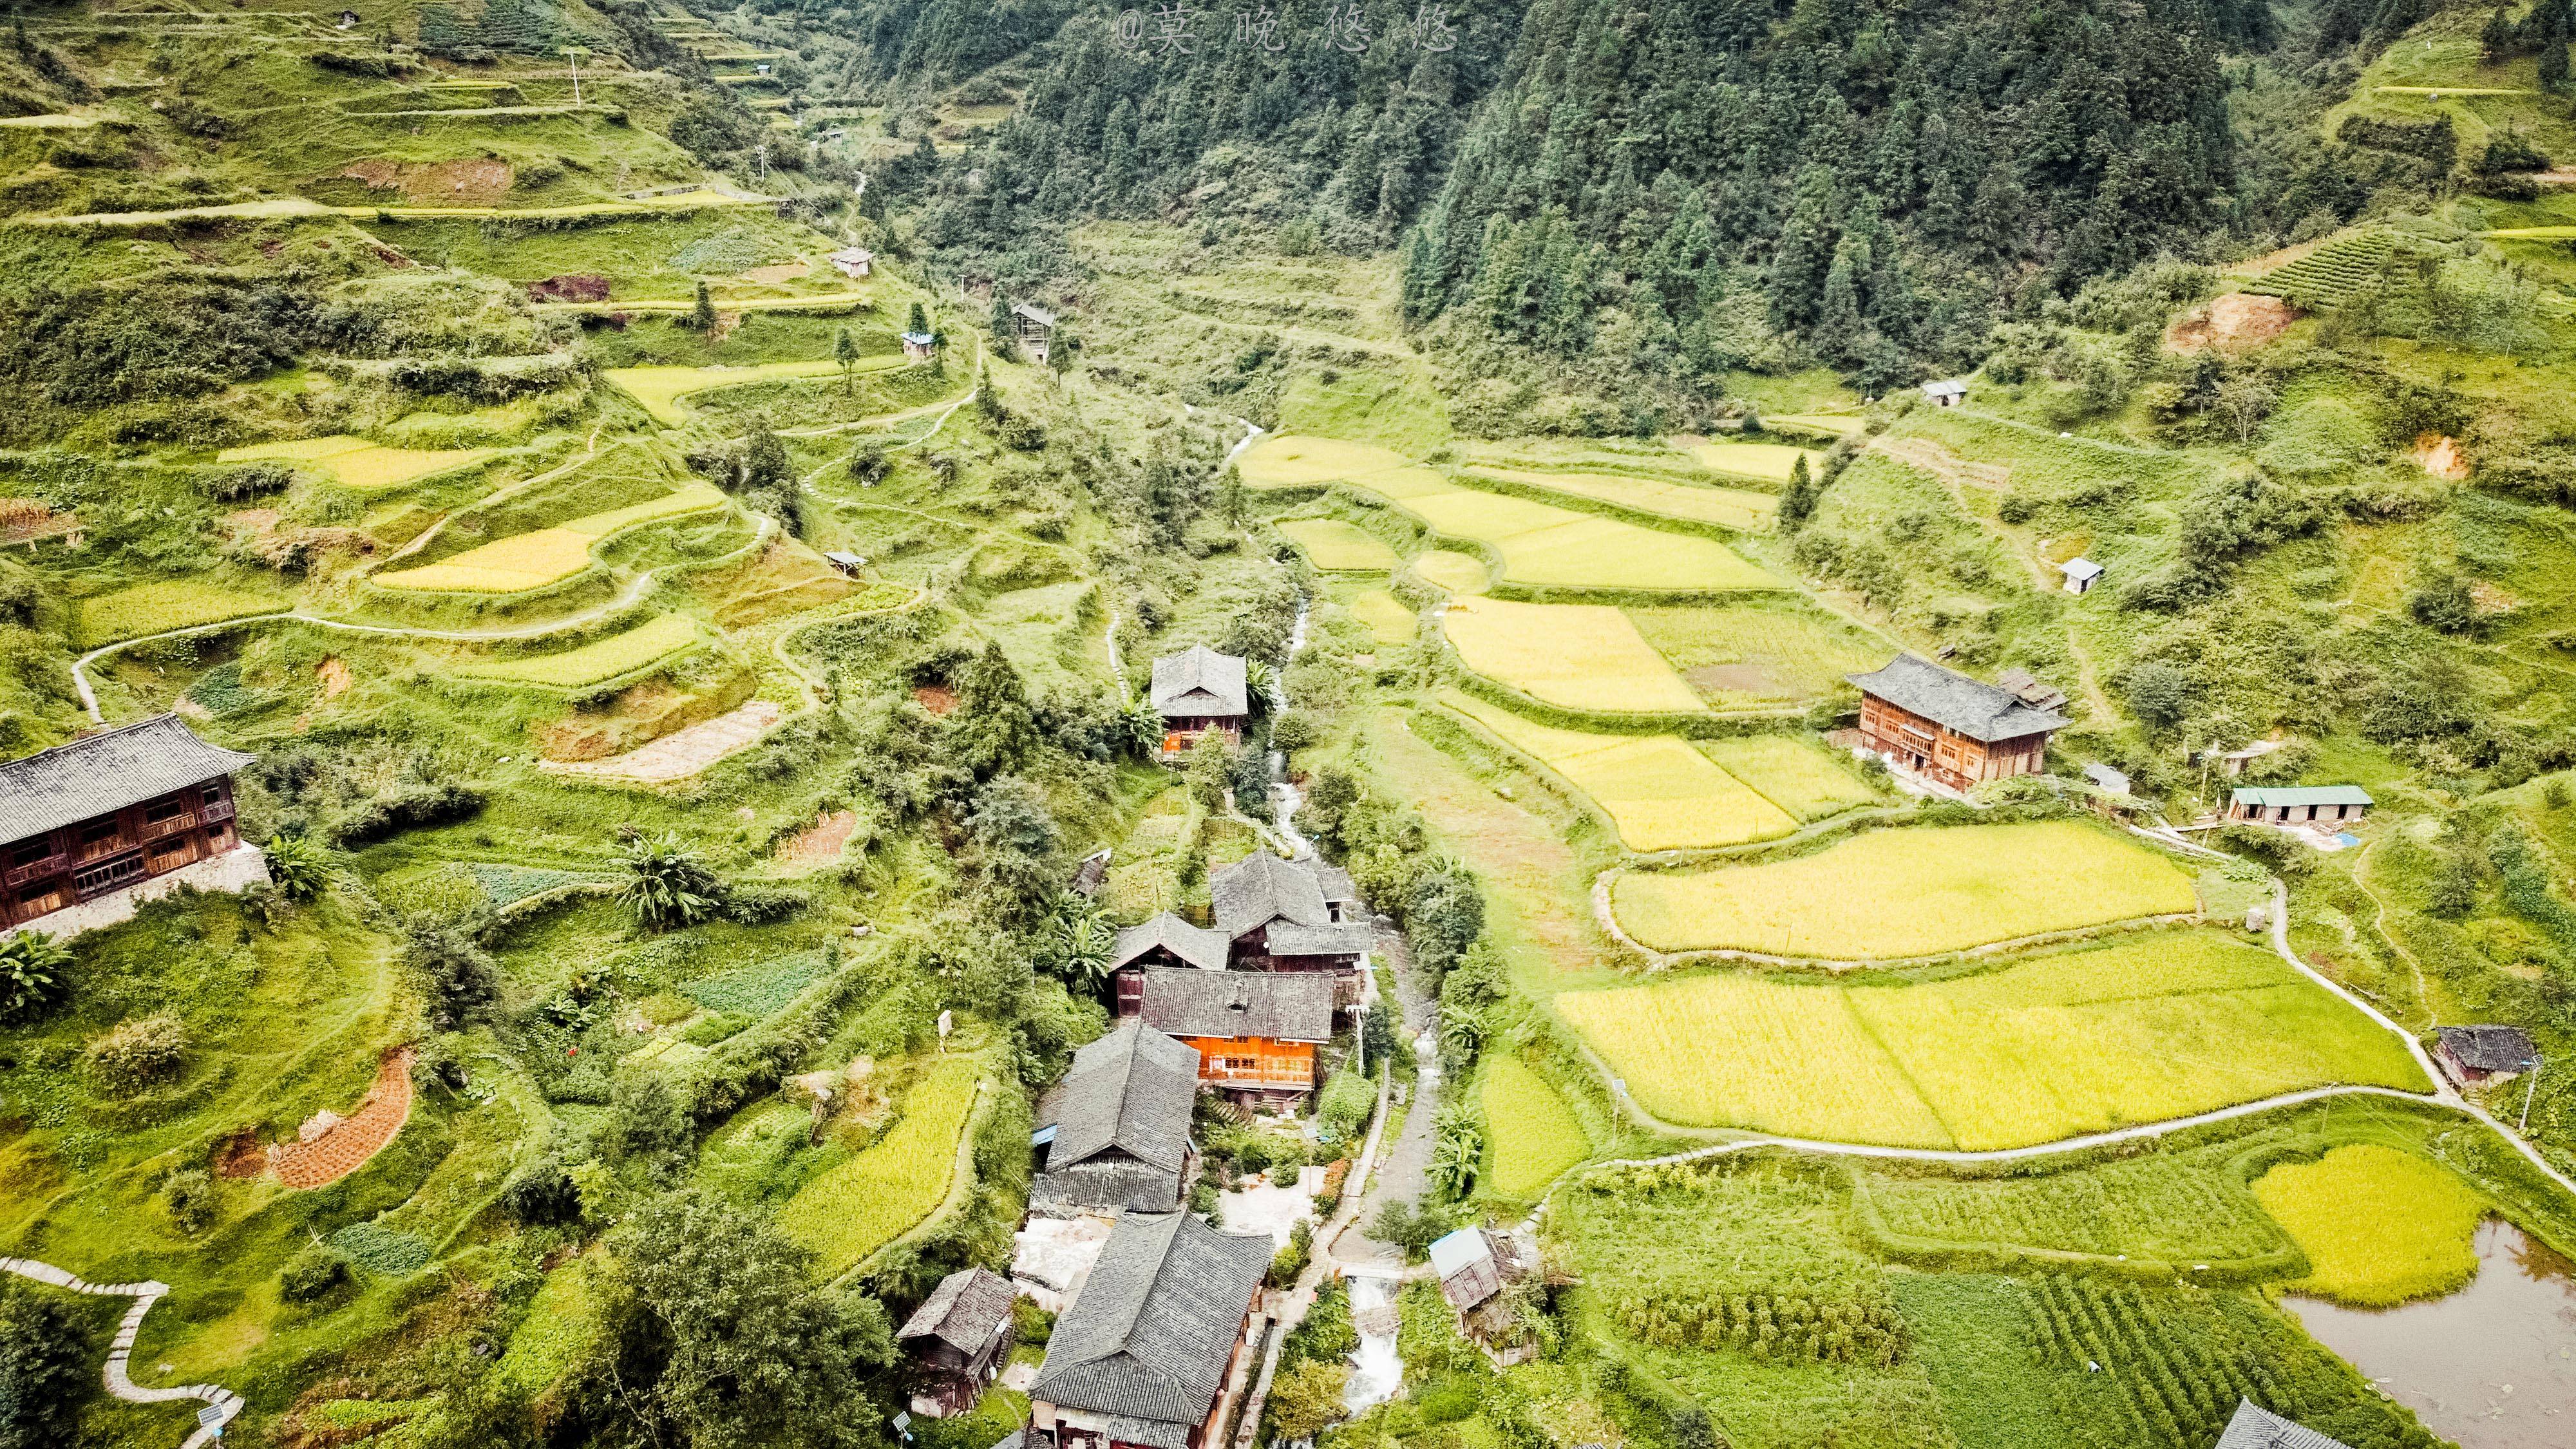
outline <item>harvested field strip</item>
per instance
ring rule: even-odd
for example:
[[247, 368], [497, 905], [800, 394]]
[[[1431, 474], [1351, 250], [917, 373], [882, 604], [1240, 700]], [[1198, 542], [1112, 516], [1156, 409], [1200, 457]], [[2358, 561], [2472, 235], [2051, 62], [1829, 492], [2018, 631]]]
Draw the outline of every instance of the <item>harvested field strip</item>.
[[1715, 708], [1746, 709], [1808, 703], [1842, 689], [1844, 675], [1881, 668], [1895, 654], [1895, 647], [1801, 599], [1774, 595], [1689, 604], [1628, 606], [1625, 611], [1642, 636]]
[[980, 1055], [942, 1058], [907, 1096], [902, 1117], [876, 1143], [799, 1191], [779, 1212], [779, 1227], [817, 1254], [820, 1277], [836, 1277], [929, 1217], [945, 1197], [957, 1165], [958, 1147], [977, 1099], [987, 1061]]
[[1445, 633], [1467, 667], [1548, 703], [1604, 713], [1699, 712], [1706, 707], [1663, 659], [1650, 648], [1621, 610], [1605, 606], [1532, 604], [1480, 597], [1452, 599], [1444, 617]]
[[273, 460], [304, 464], [346, 486], [364, 491], [383, 491], [435, 474], [479, 462], [498, 451], [490, 448], [439, 450], [420, 450], [384, 447], [359, 438], [342, 435], [227, 449], [217, 455], [220, 463]]
[[1765, 418], [1766, 426], [1796, 432], [1810, 432], [1838, 437], [1849, 436], [1862, 432], [1866, 421], [1857, 415], [1835, 414], [1778, 414]]
[[1489, 1187], [1507, 1199], [1524, 1200], [1534, 1197], [1556, 1178], [1590, 1154], [1592, 1148], [1579, 1122], [1545, 1078], [1516, 1057], [1498, 1051], [1486, 1058], [1479, 1091], [1491, 1158]]
[[496, 540], [436, 563], [376, 576], [373, 582], [387, 588], [434, 592], [518, 593], [544, 587], [580, 573], [591, 565], [591, 546], [624, 529], [656, 521], [722, 509], [727, 497], [712, 485], [692, 484], [658, 499], [607, 512], [576, 518], [557, 526]]
[[[872, 300], [874, 294], [865, 292], [834, 292], [787, 296], [713, 297], [712, 305], [722, 312], [789, 312], [801, 310], [834, 311], [856, 308]], [[694, 310], [694, 298], [656, 298], [595, 301], [545, 301], [530, 304], [532, 311], [566, 313], [679, 313]]]
[[2387, 1145], [2360, 1144], [2337, 1147], [2315, 1162], [2276, 1165], [2253, 1185], [2257, 1200], [2288, 1232], [2310, 1261], [2310, 1275], [2291, 1286], [2363, 1307], [2390, 1307], [2411, 1299], [2436, 1296], [2461, 1286], [2478, 1270], [2473, 1233], [2492, 1208], [2485, 1198], [2449, 1170]]
[[309, 1140], [271, 1145], [269, 1152], [270, 1165], [281, 1184], [289, 1189], [307, 1190], [325, 1187], [356, 1171], [393, 1140], [405, 1124], [413, 1101], [409, 1071], [413, 1055], [407, 1048], [386, 1057], [365, 1099], [351, 1115], [333, 1124]]
[[453, 672], [459, 677], [571, 691], [587, 689], [665, 664], [697, 648], [706, 637], [696, 621], [683, 615], [663, 614], [631, 630], [556, 654], [460, 667]]
[[1630, 475], [1584, 472], [1542, 472], [1482, 465], [1469, 469], [1472, 476], [1515, 482], [1602, 501], [1678, 520], [1710, 524], [1746, 533], [1770, 527], [1778, 501], [1772, 495], [1745, 490], [1693, 485]]
[[1878, 797], [1860, 779], [1808, 741], [1777, 735], [1755, 735], [1696, 742], [1700, 751], [1779, 808], [1802, 820], [1820, 819], [1853, 807], [1873, 803]]
[[1748, 787], [1676, 735], [1620, 736], [1571, 731], [1531, 721], [1452, 689], [1441, 693], [1440, 703], [1470, 718], [1508, 744], [1548, 765], [1592, 798], [1615, 825], [1622, 843], [1635, 852], [1722, 847], [1788, 835], [1799, 825], [1796, 817]]
[[1553, 1005], [1602, 1055], [1642, 1107], [1664, 1119], [1690, 1125], [1747, 1127], [1824, 1140], [1971, 1150], [2002, 1149], [2181, 1116], [2332, 1082], [2425, 1088], [2402, 1043], [2264, 950], [2206, 931], [2170, 931], [2031, 958], [1974, 975], [1929, 983], [1790, 981], [1720, 973], [1650, 985], [1558, 994]]
[[144, 584], [84, 600], [79, 604], [79, 640], [84, 647], [95, 647], [129, 638], [289, 609], [293, 601], [279, 596], [182, 579]]
[[1885, 960], [1935, 955], [2026, 937], [2198, 909], [2192, 877], [2154, 850], [2088, 823], [2052, 822], [1869, 831], [1806, 857], [1693, 872], [1626, 872], [1617, 877], [1611, 896], [1621, 927], [1652, 948], [1668, 951], [1731, 949], [1768, 955], [1839, 960]]
[[1336, 519], [1298, 519], [1279, 522], [1277, 530], [1302, 549], [1317, 569], [1327, 571], [1390, 571], [1402, 561], [1390, 546], [1351, 523]]
[[1784, 484], [1792, 477], [1796, 461], [1804, 457], [1812, 473], [1820, 469], [1825, 459], [1815, 451], [1786, 444], [1749, 442], [1707, 442], [1690, 447], [1688, 451], [1700, 464], [1714, 472]]
[[540, 768], [548, 773], [612, 784], [657, 785], [688, 778], [756, 742], [784, 716], [779, 704], [756, 698], [720, 716], [682, 728], [621, 755], [594, 761], [540, 761]]
[[[636, 399], [655, 419], [675, 428], [685, 420], [679, 400], [689, 395], [732, 386], [782, 379], [836, 378], [841, 374], [838, 362], [824, 360], [768, 363], [742, 367], [648, 366], [605, 370], [601, 376]], [[907, 364], [901, 355], [881, 355], [855, 363], [853, 372], [870, 373], [897, 369]]]

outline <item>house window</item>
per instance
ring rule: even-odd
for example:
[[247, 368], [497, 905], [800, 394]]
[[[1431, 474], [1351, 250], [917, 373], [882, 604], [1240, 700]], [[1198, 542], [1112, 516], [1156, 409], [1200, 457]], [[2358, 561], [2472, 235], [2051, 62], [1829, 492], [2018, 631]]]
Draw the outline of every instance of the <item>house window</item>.
[[20, 843], [11, 848], [10, 865], [12, 869], [29, 867], [49, 858], [55, 853], [49, 837]]
[[223, 802], [223, 785], [219, 782], [206, 784], [201, 790], [202, 804], [210, 808]]
[[1232, 1071], [1253, 1071], [1258, 1065], [1258, 1058], [1249, 1056], [1229, 1056], [1223, 1059], [1225, 1068]]
[[158, 824], [185, 814], [190, 807], [184, 799], [173, 796], [154, 801], [146, 807], [145, 816], [148, 823]]
[[93, 845], [116, 838], [119, 833], [119, 822], [111, 816], [87, 822], [80, 827], [78, 839], [83, 846]]

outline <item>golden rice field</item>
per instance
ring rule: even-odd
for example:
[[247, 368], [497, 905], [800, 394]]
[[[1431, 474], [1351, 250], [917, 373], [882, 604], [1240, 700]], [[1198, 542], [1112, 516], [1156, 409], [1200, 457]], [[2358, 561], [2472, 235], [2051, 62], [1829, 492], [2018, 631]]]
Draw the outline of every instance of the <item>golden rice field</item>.
[[1622, 520], [1458, 485], [1383, 448], [1285, 434], [1259, 443], [1238, 462], [1245, 480], [1257, 487], [1339, 482], [1395, 501], [1442, 533], [1491, 545], [1503, 556], [1503, 579], [1536, 587], [1613, 588], [1677, 592], [1781, 590], [1783, 583], [1712, 539], [1645, 528]]
[[1864, 429], [1864, 419], [1857, 415], [1843, 414], [1776, 414], [1766, 417], [1766, 424], [1794, 430], [1809, 430], [1831, 434], [1838, 437], [1857, 434]]
[[1929, 956], [2029, 936], [2199, 909], [2192, 877], [2160, 853], [2085, 822], [2051, 821], [2015, 824], [1872, 830], [1810, 855], [1771, 863], [1685, 872], [1627, 872], [1613, 886], [1614, 911], [1624, 930], [1659, 950], [1736, 949], [1778, 956], [1860, 960]]
[[1640, 632], [1710, 704], [1722, 709], [1752, 709], [1805, 703], [1833, 694], [1847, 674], [1878, 669], [1895, 656], [1896, 648], [1805, 600], [1783, 596], [1761, 596], [1688, 605], [1630, 606], [1627, 613]]
[[[723, 367], [646, 366], [606, 370], [600, 375], [639, 402], [656, 420], [675, 428], [685, 420], [679, 400], [692, 393], [770, 380], [839, 377], [840, 364], [829, 359]], [[862, 359], [852, 370], [861, 374], [890, 370], [904, 365], [904, 357], [893, 355]]]
[[1595, 801], [1616, 827], [1623, 845], [1638, 852], [1719, 847], [1781, 837], [1795, 830], [1799, 820], [1674, 735], [1627, 736], [1571, 731], [1535, 722], [1454, 690], [1444, 690], [1439, 702], [1476, 722], [1508, 744], [1548, 765]]
[[2015, 1147], [2188, 1115], [2326, 1083], [2374, 1084], [2419, 1091], [2427, 1086], [2399, 1040], [2262, 949], [2209, 931], [2167, 931], [2022, 960], [1971, 976], [1924, 983], [1773, 979], [1731, 972], [1555, 996], [1553, 1003], [1651, 1114], [1680, 1124], [1743, 1127], [1827, 1141], [1973, 1150]]
[[1391, 571], [1402, 561], [1388, 544], [1354, 525], [1339, 519], [1299, 519], [1280, 522], [1277, 530], [1302, 550], [1317, 569], [1325, 571]]
[[1802, 820], [1819, 819], [1878, 799], [1869, 787], [1817, 745], [1806, 740], [1779, 735], [1755, 735], [1695, 742], [1702, 753], [1781, 809]]
[[1489, 1159], [1487, 1187], [1504, 1198], [1523, 1201], [1535, 1197], [1560, 1175], [1589, 1156], [1592, 1149], [1580, 1123], [1546, 1079], [1515, 1056], [1498, 1051], [1486, 1056], [1479, 1085], [1479, 1102], [1485, 1122]]
[[355, 436], [334, 436], [225, 449], [217, 455], [220, 462], [285, 461], [326, 473], [343, 486], [365, 491], [385, 491], [433, 474], [479, 462], [498, 451], [490, 448], [424, 450], [384, 447]]
[[1542, 472], [1480, 464], [1470, 470], [1473, 474], [1591, 498], [1674, 519], [1709, 524], [1749, 533], [1770, 527], [1776, 514], [1776, 496], [1749, 490], [1695, 485], [1638, 476], [1585, 472]]
[[1604, 713], [1693, 712], [1705, 709], [1700, 700], [1644, 640], [1622, 612], [1609, 606], [1532, 604], [1480, 597], [1452, 599], [1442, 621], [1445, 633], [1467, 667], [1551, 704]]
[[652, 501], [574, 519], [557, 526], [499, 539], [435, 563], [376, 576], [373, 582], [388, 588], [435, 592], [517, 593], [551, 585], [590, 567], [590, 547], [618, 531], [645, 523], [719, 509], [725, 505], [726, 495], [709, 484], [691, 484]]
[[1414, 612], [1387, 590], [1373, 588], [1360, 591], [1351, 598], [1347, 606], [1355, 618], [1368, 628], [1375, 639], [1382, 647], [1409, 643], [1415, 636], [1418, 621]]
[[138, 585], [81, 601], [78, 612], [80, 642], [87, 648], [152, 634], [289, 609], [293, 602], [280, 596], [183, 579]]
[[1787, 483], [1799, 458], [1805, 458], [1812, 473], [1821, 467], [1824, 460], [1821, 454], [1812, 450], [1784, 444], [1751, 442], [1705, 442], [1688, 448], [1689, 454], [1704, 467], [1714, 472], [1758, 479], [1776, 483]]
[[696, 648], [705, 637], [696, 621], [684, 615], [663, 614], [636, 628], [559, 653], [460, 667], [453, 671], [459, 677], [566, 690], [582, 690], [668, 661]]
[[959, 1143], [973, 1111], [988, 1057], [980, 1054], [943, 1057], [906, 1096], [903, 1114], [880, 1140], [805, 1186], [779, 1211], [778, 1224], [789, 1236], [816, 1252], [821, 1277], [835, 1277], [931, 1216], [945, 1198], [956, 1169]]
[[2379, 1143], [2339, 1146], [2315, 1162], [2274, 1166], [2253, 1185], [2257, 1200], [2288, 1232], [2309, 1260], [2310, 1274], [2290, 1287], [2364, 1307], [2384, 1307], [2452, 1291], [2478, 1271], [2473, 1234], [2493, 1206], [2456, 1174], [2412, 1154]]
[[1487, 566], [1474, 556], [1450, 550], [1434, 550], [1418, 556], [1412, 561], [1412, 569], [1425, 582], [1452, 594], [1481, 594], [1490, 584]]

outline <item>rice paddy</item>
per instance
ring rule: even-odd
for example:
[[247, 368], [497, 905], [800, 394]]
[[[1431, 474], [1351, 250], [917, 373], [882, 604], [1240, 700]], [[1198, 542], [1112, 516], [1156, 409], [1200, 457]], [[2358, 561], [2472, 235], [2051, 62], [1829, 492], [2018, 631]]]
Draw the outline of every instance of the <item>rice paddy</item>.
[[727, 496], [711, 485], [693, 484], [648, 502], [574, 519], [560, 525], [495, 540], [439, 562], [376, 576], [374, 581], [383, 587], [428, 592], [518, 593], [544, 587], [575, 575], [590, 567], [592, 545], [620, 531], [651, 522], [724, 508]]
[[1325, 571], [1391, 571], [1402, 561], [1392, 548], [1383, 541], [1352, 524], [1338, 519], [1298, 519], [1280, 522], [1276, 528], [1306, 553], [1315, 568]]
[[2487, 1200], [2451, 1171], [2396, 1148], [2366, 1143], [2337, 1147], [2315, 1162], [2274, 1166], [2254, 1184], [2255, 1197], [2307, 1255], [2311, 1272], [2292, 1287], [2364, 1307], [2385, 1307], [2454, 1290], [2478, 1271], [2473, 1232], [2492, 1209]]
[[1474, 556], [1449, 550], [1435, 550], [1418, 556], [1412, 562], [1413, 571], [1426, 582], [1451, 594], [1482, 594], [1490, 585], [1486, 564]]
[[1700, 700], [1643, 638], [1620, 610], [1606, 606], [1531, 604], [1479, 597], [1452, 599], [1443, 619], [1446, 635], [1466, 667], [1551, 704], [1604, 713], [1698, 712], [1705, 709]]
[[1723, 847], [1787, 835], [1798, 826], [1798, 817], [1761, 795], [1680, 738], [1672, 735], [1624, 736], [1573, 731], [1537, 723], [1451, 689], [1440, 696], [1441, 704], [1470, 718], [1513, 747], [1545, 763], [1593, 799], [1616, 826], [1622, 844], [1634, 851]]
[[1869, 831], [1798, 859], [1693, 872], [1628, 872], [1613, 887], [1614, 910], [1625, 931], [1659, 950], [1733, 949], [1786, 957], [1865, 961], [1928, 956], [2036, 935], [2198, 910], [2192, 877], [2160, 853], [2084, 822], [2049, 822]]
[[495, 454], [490, 448], [428, 450], [385, 447], [355, 436], [333, 436], [226, 449], [217, 455], [219, 462], [286, 461], [326, 474], [342, 486], [370, 492], [389, 490], [428, 476], [477, 463]]
[[1543, 472], [1492, 466], [1476, 466], [1472, 474], [1590, 498], [1678, 520], [1710, 524], [1747, 533], [1771, 527], [1778, 502], [1773, 495], [1748, 490], [1694, 485], [1644, 477], [1593, 472]]
[[1410, 642], [1415, 636], [1417, 625], [1416, 614], [1387, 590], [1373, 588], [1360, 591], [1349, 600], [1348, 608], [1382, 646], [1396, 646]]
[[1293, 435], [1272, 435], [1261, 440], [1242, 454], [1236, 465], [1246, 485], [1259, 488], [1294, 487], [1357, 479], [1386, 470], [1407, 467], [1409, 460], [1387, 448], [1333, 439]]
[[1812, 742], [1779, 735], [1754, 735], [1695, 742], [1702, 753], [1781, 809], [1803, 821], [1825, 818], [1856, 806], [1873, 803], [1877, 797], [1870, 788]]
[[1834, 694], [1847, 674], [1873, 670], [1886, 664], [1897, 650], [1891, 645], [1801, 599], [1767, 596], [1683, 606], [1630, 606], [1626, 612], [1643, 637], [1681, 673], [1703, 699], [1718, 709], [1752, 709], [1805, 704]]
[[958, 1148], [978, 1096], [986, 1060], [981, 1054], [942, 1057], [905, 1099], [903, 1115], [878, 1141], [804, 1187], [779, 1211], [779, 1226], [792, 1238], [815, 1251], [821, 1277], [836, 1277], [930, 1216], [945, 1198], [957, 1166]]
[[2177, 930], [2032, 958], [1973, 975], [1926, 983], [1774, 980], [1736, 973], [1557, 995], [1554, 1006], [1606, 1060], [1638, 1103], [1666, 1121], [1745, 1127], [1822, 1140], [1973, 1150], [2001, 1149], [2167, 1119], [2326, 1083], [2366, 1083], [2420, 1091], [2426, 1086], [2399, 1040], [2265, 951], [2211, 932]]
[[1821, 467], [1824, 458], [1814, 451], [1785, 444], [1745, 442], [1704, 442], [1688, 448], [1689, 454], [1704, 467], [1713, 472], [1785, 484], [1791, 477], [1798, 459], [1805, 458], [1811, 472]]
[[[779, 362], [733, 367], [646, 366], [605, 370], [601, 375], [640, 403], [655, 419], [675, 428], [685, 420], [680, 398], [714, 389], [780, 379], [810, 379], [840, 376], [839, 363], [824, 359], [811, 361]], [[898, 354], [861, 359], [851, 370], [861, 374], [890, 370], [906, 365], [906, 359]]]
[[292, 608], [292, 602], [274, 595], [184, 579], [144, 584], [83, 600], [79, 607], [79, 636], [83, 646], [94, 647], [132, 638]]
[[665, 613], [636, 628], [559, 653], [456, 668], [457, 677], [572, 691], [591, 688], [665, 664], [697, 647], [706, 637], [695, 620], [683, 615]]
[[1486, 1186], [1502, 1197], [1521, 1201], [1534, 1197], [1558, 1177], [1590, 1154], [1591, 1146], [1579, 1122], [1547, 1081], [1518, 1058], [1498, 1051], [1485, 1059], [1479, 1086], [1479, 1101], [1485, 1121], [1490, 1164]]

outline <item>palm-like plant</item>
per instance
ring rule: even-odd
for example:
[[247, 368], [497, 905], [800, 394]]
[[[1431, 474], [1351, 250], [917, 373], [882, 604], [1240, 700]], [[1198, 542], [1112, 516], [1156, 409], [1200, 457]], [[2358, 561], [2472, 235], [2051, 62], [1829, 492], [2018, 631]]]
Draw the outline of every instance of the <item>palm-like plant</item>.
[[308, 901], [319, 895], [327, 887], [330, 864], [325, 848], [310, 835], [298, 833], [278, 833], [264, 847], [270, 878], [282, 896], [294, 901]]
[[1444, 1046], [1461, 1061], [1472, 1061], [1480, 1052], [1489, 1032], [1489, 1024], [1480, 1012], [1460, 1006], [1445, 1006], [1441, 1013], [1441, 1033]]
[[712, 916], [721, 904], [725, 889], [722, 880], [672, 834], [639, 838], [628, 844], [624, 861], [627, 877], [617, 896], [620, 903], [647, 929], [659, 931], [690, 925]]
[[1116, 929], [1096, 903], [1070, 891], [1055, 896], [1042, 930], [1044, 948], [1059, 974], [1069, 981], [1088, 982], [1096, 987], [1110, 976], [1116, 941]]
[[1463, 1198], [1472, 1191], [1480, 1171], [1484, 1145], [1482, 1128], [1464, 1108], [1454, 1108], [1442, 1115], [1438, 1123], [1427, 1175], [1433, 1185], [1451, 1198]]
[[1257, 714], [1269, 714], [1279, 703], [1277, 672], [1267, 662], [1259, 659], [1247, 659], [1245, 667], [1245, 676], [1248, 706]]
[[1164, 732], [1163, 717], [1144, 696], [1133, 696], [1120, 707], [1118, 723], [1125, 740], [1138, 755], [1151, 759], [1160, 748]]
[[44, 932], [22, 931], [0, 942], [0, 1026], [32, 1018], [58, 998], [67, 986], [65, 975], [72, 959], [69, 951]]

